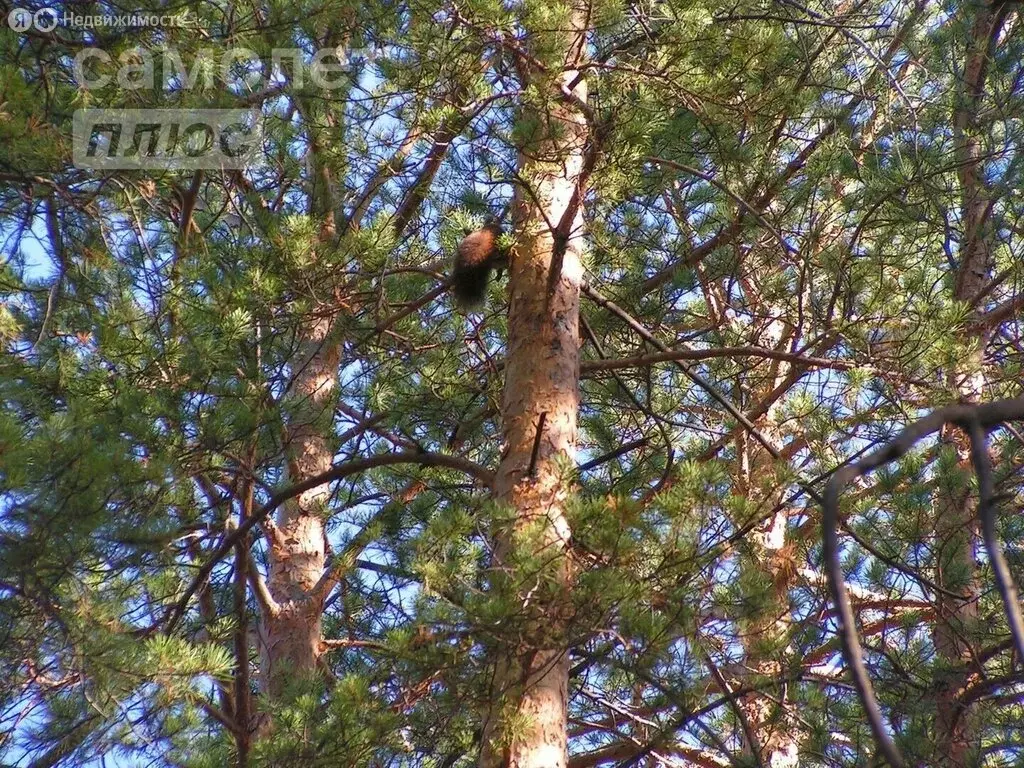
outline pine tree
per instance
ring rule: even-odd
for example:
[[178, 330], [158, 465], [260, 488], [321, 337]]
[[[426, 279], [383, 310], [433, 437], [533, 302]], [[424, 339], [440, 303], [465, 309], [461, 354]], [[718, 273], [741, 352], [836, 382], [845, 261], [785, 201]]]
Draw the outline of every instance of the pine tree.
[[[855, 766], [882, 760], [841, 646], [821, 543], [822, 496], [828, 479], [936, 407], [1020, 397], [1022, 17], [1018, 4], [492, 2], [404, 4], [331, 0], [190, 5], [188, 26], [63, 23], [54, 30], [0, 30], [0, 399], [0, 763], [12, 765], [321, 766]], [[839, 498], [839, 550], [857, 630], [885, 729], [909, 765], [1007, 766], [1021, 761], [1018, 659], [979, 523], [979, 486], [966, 431], [949, 425], [845, 488]], [[240, 168], [94, 167], [82, 161], [81, 109], [181, 110], [248, 109], [261, 128], [257, 150]], [[511, 260], [478, 309], [458, 308], [448, 289], [451, 258], [463, 236], [496, 216]], [[1009, 422], [989, 435], [1000, 541], [1019, 582], [1021, 430]], [[157, 133], [141, 124], [119, 139], [140, 154]], [[75, 14], [113, 13], [103, 5], [74, 6]]]

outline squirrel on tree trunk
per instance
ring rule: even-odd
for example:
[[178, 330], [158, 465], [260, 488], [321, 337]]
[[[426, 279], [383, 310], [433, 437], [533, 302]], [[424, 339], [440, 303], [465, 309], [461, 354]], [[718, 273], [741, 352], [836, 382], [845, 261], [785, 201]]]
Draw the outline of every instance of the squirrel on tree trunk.
[[480, 306], [484, 300], [488, 283], [492, 269], [499, 269], [507, 263], [507, 254], [498, 245], [502, 232], [501, 226], [492, 220], [465, 236], [457, 248], [453, 265], [451, 283], [454, 296], [457, 304], [466, 309]]

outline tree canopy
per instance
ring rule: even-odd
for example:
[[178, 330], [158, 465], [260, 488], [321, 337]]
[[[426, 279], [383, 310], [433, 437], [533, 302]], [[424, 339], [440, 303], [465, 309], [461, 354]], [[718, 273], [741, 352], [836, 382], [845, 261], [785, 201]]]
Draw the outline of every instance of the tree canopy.
[[[837, 471], [848, 482], [836, 500], [837, 554], [886, 735], [910, 766], [1012, 766], [1024, 763], [1024, 678], [982, 524], [968, 422], [943, 424], [870, 474], [848, 469], [934, 409], [1022, 397], [1024, 21], [1018, 2], [472, 0], [436, 3], [338, 0], [166, 4], [145, 0], [128, 12], [109, 3], [59, 4], [59, 24], [0, 29], [0, 763], [18, 766], [378, 766], [586, 768], [593, 766], [871, 766], [882, 757], [844, 656], [822, 548], [822, 495]], [[134, 165], [166, 120], [190, 120], [202, 110], [243, 110], [259, 127], [244, 163]], [[997, 414], [984, 449], [992, 474], [981, 473], [1010, 578], [1024, 584], [1020, 414]], [[450, 295], [450, 260], [463, 236], [495, 217], [511, 263], [491, 280], [483, 308], [461, 310]], [[120, 164], [95, 162], [97, 126], [80, 127], [86, 109], [141, 115], [120, 134]]]

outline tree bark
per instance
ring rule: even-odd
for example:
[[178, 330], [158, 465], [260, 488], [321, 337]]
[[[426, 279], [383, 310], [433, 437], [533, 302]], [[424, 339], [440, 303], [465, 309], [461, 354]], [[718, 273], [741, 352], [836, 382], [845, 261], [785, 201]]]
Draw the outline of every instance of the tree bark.
[[[324, 522], [329, 486], [325, 484], [300, 494], [281, 507], [276, 524], [270, 527], [269, 571], [268, 588], [276, 604], [272, 612], [264, 613], [261, 630], [262, 687], [273, 699], [281, 695], [288, 680], [310, 675], [315, 671], [321, 652], [321, 602], [313, 593], [326, 565]], [[289, 482], [296, 483], [325, 472], [332, 464], [333, 455], [327, 438], [337, 389], [338, 345], [331, 338], [332, 314], [310, 319], [302, 329], [291, 394], [297, 410], [286, 430]]]
[[[793, 508], [784, 504], [763, 524], [746, 537], [752, 553], [743, 567], [751, 568], [770, 588], [763, 610], [740, 623], [748, 682], [757, 677], [782, 681], [791, 665], [785, 657], [794, 652], [789, 643], [792, 622], [789, 591], [794, 586], [797, 569], [795, 557], [796, 542], [789, 541], [788, 524]], [[790, 685], [783, 685], [769, 697], [756, 692], [740, 698], [739, 705], [743, 726], [743, 753], [756, 757], [757, 763], [768, 768], [797, 768], [800, 745], [804, 736], [795, 711], [796, 704]], [[737, 437], [739, 490], [761, 510], [780, 506], [785, 485], [777, 480], [777, 463], [768, 450], [748, 433], [744, 432]], [[785, 309], [761, 302], [759, 286], [749, 280], [744, 286], [758, 316], [775, 318], [751, 329], [751, 335], [772, 349], [785, 349], [800, 330], [777, 318], [786, 317]], [[778, 449], [784, 444], [778, 429], [780, 403], [776, 401], [756, 423], [760, 433]], [[787, 378], [792, 364], [771, 360], [763, 385], [756, 390], [755, 398], [760, 399]]]
[[[934, 678], [936, 694], [936, 756], [942, 766], [959, 768], [973, 763], [972, 751], [976, 748], [976, 723], [957, 695], [974, 671], [969, 638], [977, 626], [979, 589], [977, 551], [980, 532], [975, 503], [967, 489], [954, 482], [944, 483], [935, 503], [935, 544], [939, 585], [965, 596], [963, 600], [941, 593], [936, 596], [937, 618], [932, 635], [939, 666]], [[978, 116], [983, 98], [989, 58], [996, 43], [1006, 13], [997, 5], [978, 5], [972, 28], [954, 118], [958, 180], [960, 184], [962, 230], [953, 297], [965, 303], [980, 293], [991, 278], [993, 237], [990, 218], [993, 202], [983, 176], [983, 148]], [[951, 371], [948, 383], [962, 403], [978, 402], [984, 389], [986, 330], [974, 328], [965, 331], [960, 342], [970, 350], [957, 370]], [[948, 424], [940, 433], [941, 443], [957, 452], [959, 472], [971, 473], [970, 444], [965, 434]]]
[[[326, 566], [325, 526], [329, 485], [324, 483], [302, 493], [282, 505], [275, 524], [264, 524], [269, 541], [267, 585], [274, 604], [262, 611], [260, 629], [261, 687], [271, 700], [280, 699], [289, 682], [314, 675], [322, 652], [322, 597], [315, 589]], [[337, 396], [340, 349], [335, 331], [340, 308], [331, 302], [315, 302], [301, 321], [297, 333], [297, 348], [291, 365], [292, 379], [287, 398], [291, 406], [291, 417], [284, 429], [288, 482], [297, 484], [329, 470], [334, 457], [328, 436], [332, 434], [334, 407]], [[310, 196], [310, 213], [320, 224], [318, 247], [329, 248], [336, 237], [331, 175], [320, 154], [321, 139], [313, 130], [310, 151], [313, 161]]]
[[[578, 188], [582, 183], [588, 124], [576, 105], [587, 100], [586, 85], [576, 70], [586, 33], [586, 13], [575, 7], [560, 45], [565, 51], [565, 68], [551, 83], [555, 105], [537, 117], [542, 134], [519, 154], [519, 172], [530, 191], [518, 191], [515, 203], [516, 242], [511, 255], [508, 359], [502, 409], [504, 452], [496, 477], [495, 496], [511, 510], [511, 518], [495, 531], [494, 580], [496, 588], [511, 596], [518, 609], [504, 628], [494, 653], [495, 673], [486, 715], [479, 765], [483, 768], [564, 768], [567, 764], [568, 649], [566, 637], [572, 577], [565, 505], [571, 481], [565, 469], [576, 461], [579, 360], [578, 316], [581, 281], [582, 219]], [[548, 291], [553, 254], [565, 245], [560, 272]], [[572, 225], [564, 241], [553, 231], [569, 209]]]

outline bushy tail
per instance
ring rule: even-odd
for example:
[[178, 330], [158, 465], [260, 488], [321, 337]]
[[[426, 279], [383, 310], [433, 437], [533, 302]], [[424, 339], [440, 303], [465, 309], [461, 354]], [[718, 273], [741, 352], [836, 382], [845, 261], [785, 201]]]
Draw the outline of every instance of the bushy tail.
[[483, 304], [492, 267], [489, 262], [479, 263], [469, 263], [457, 257], [454, 264], [452, 276], [452, 291], [458, 305], [464, 308], [474, 308]]
[[489, 224], [465, 236], [459, 245], [455, 256], [452, 273], [452, 290], [456, 301], [462, 308], [473, 308], [482, 304], [485, 297], [489, 278], [497, 258], [497, 243], [501, 233], [501, 228], [494, 224]]

